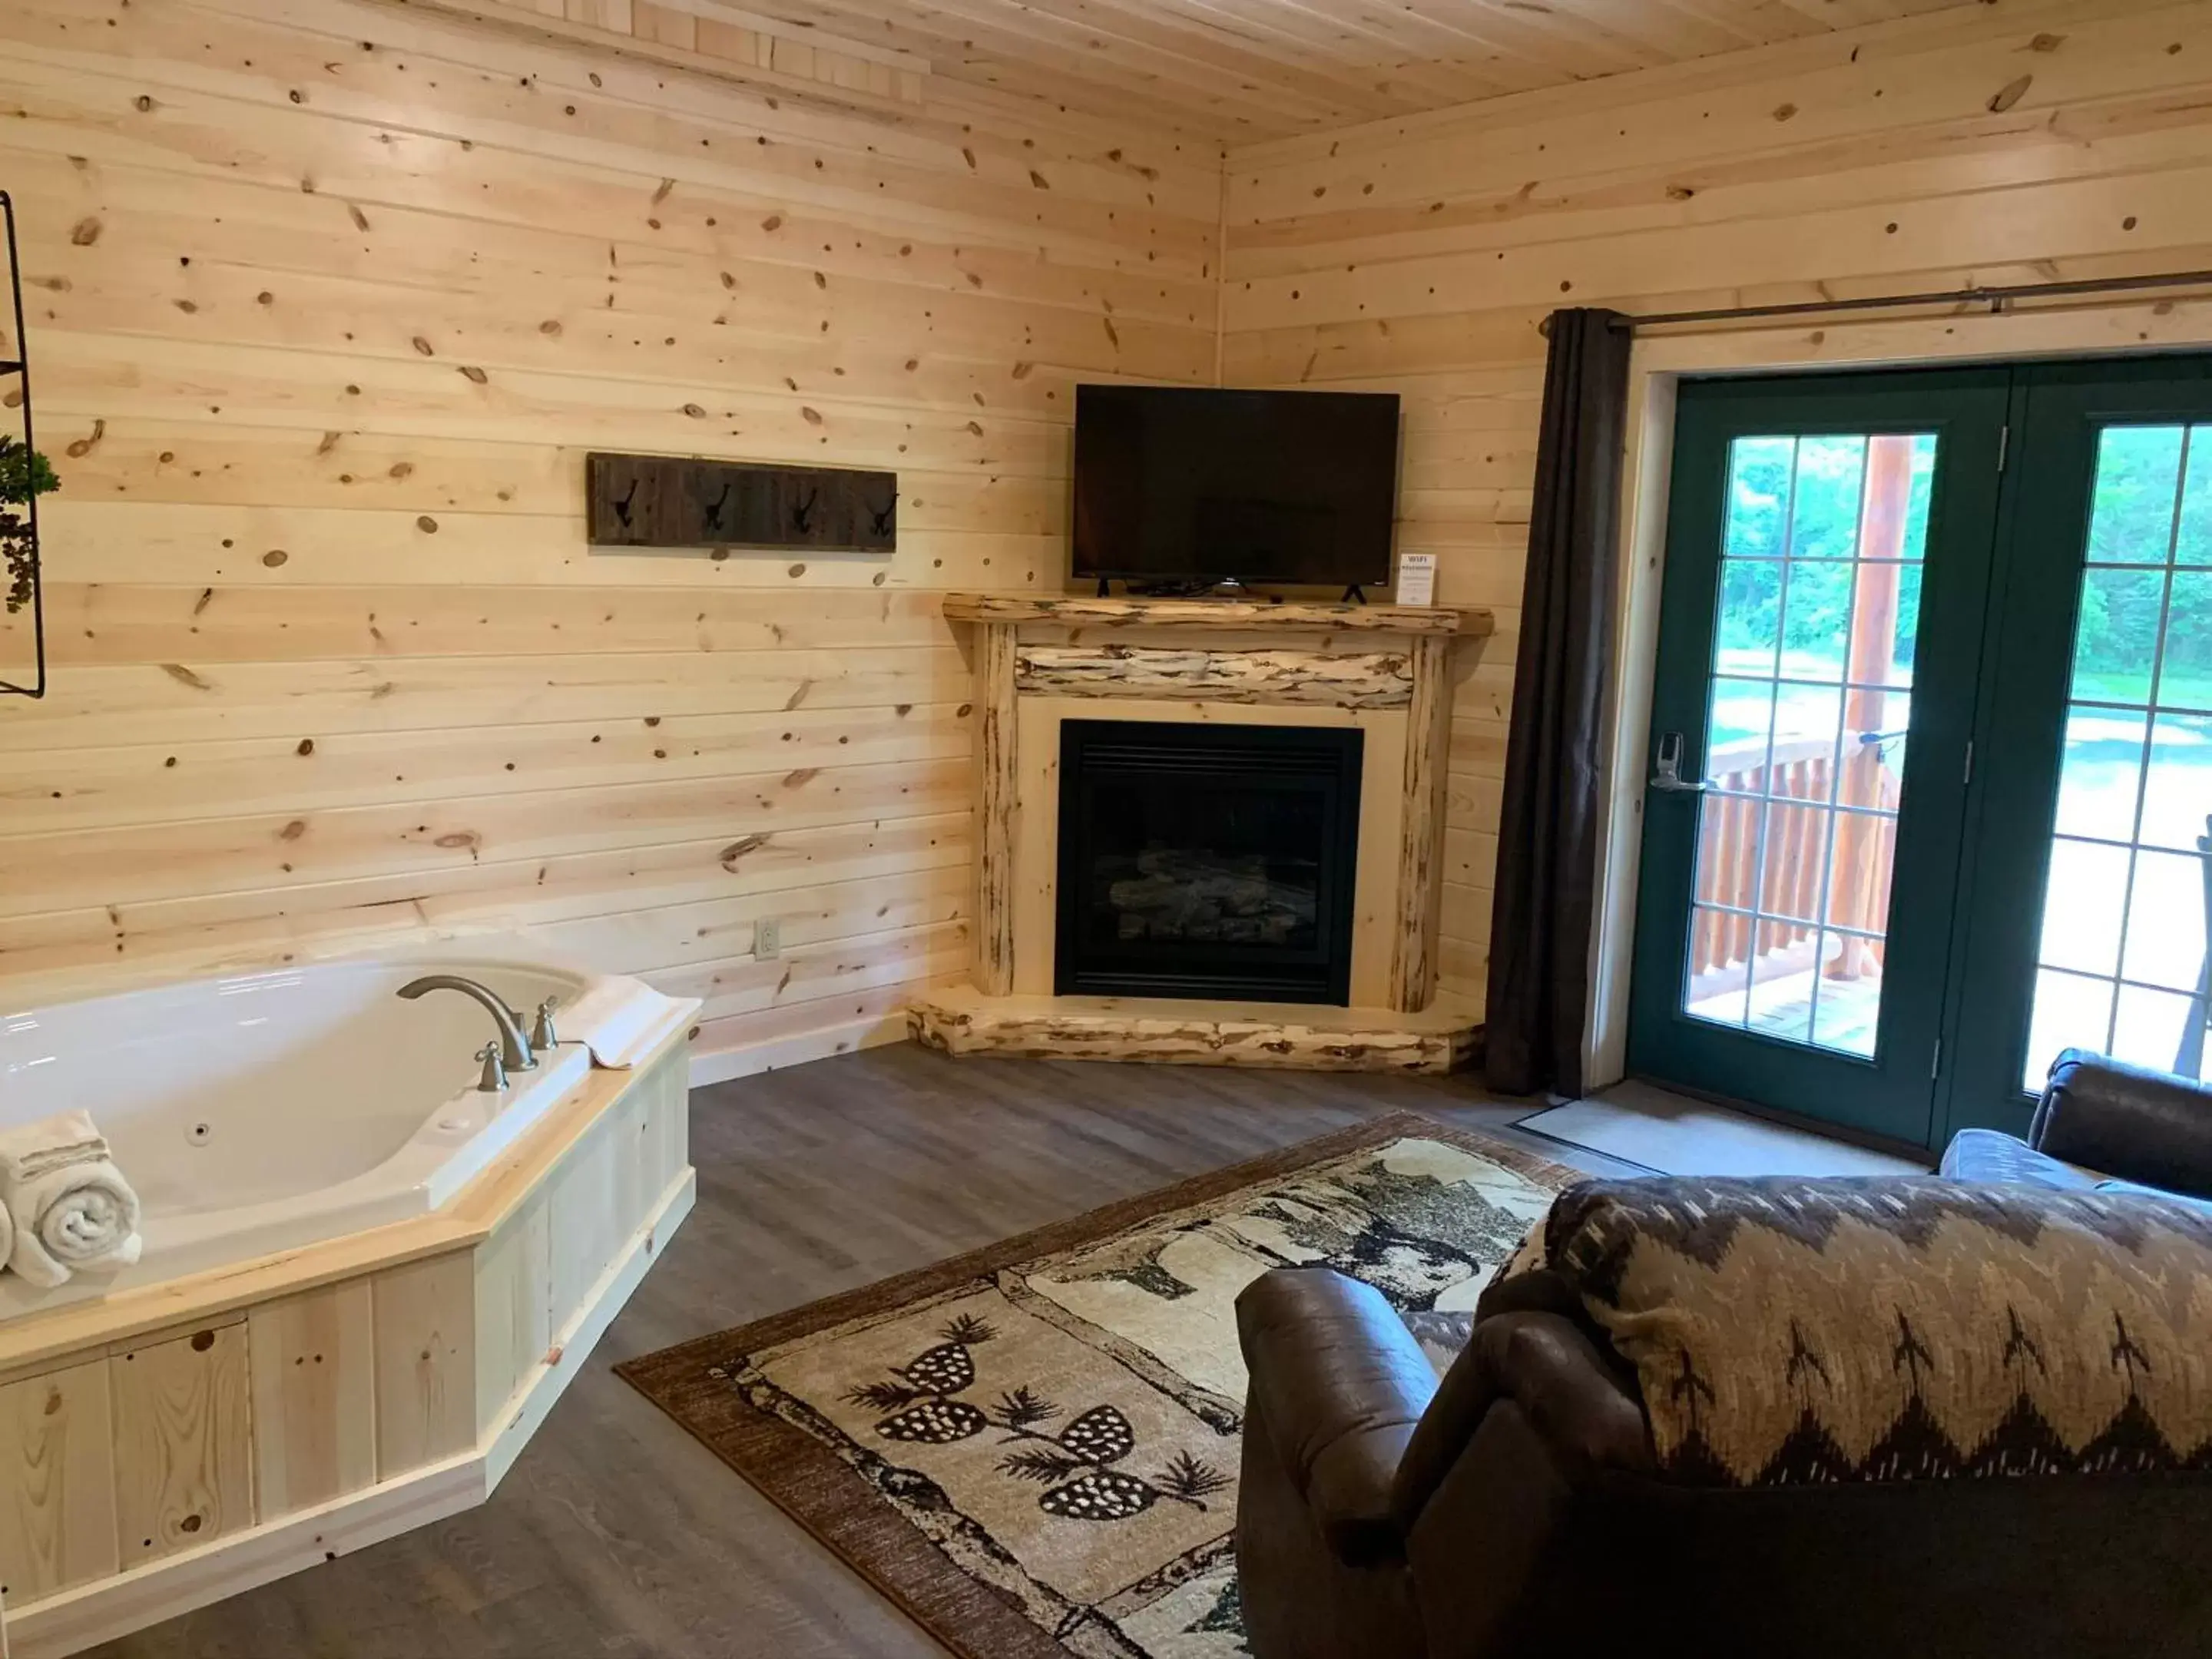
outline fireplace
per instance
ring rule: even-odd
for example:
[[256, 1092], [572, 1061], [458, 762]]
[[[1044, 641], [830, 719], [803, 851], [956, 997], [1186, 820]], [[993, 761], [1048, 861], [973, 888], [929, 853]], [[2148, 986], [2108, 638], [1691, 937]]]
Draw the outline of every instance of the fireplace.
[[1347, 1003], [1364, 734], [1358, 728], [1071, 720], [1062, 720], [1054, 992], [1334, 1004]]

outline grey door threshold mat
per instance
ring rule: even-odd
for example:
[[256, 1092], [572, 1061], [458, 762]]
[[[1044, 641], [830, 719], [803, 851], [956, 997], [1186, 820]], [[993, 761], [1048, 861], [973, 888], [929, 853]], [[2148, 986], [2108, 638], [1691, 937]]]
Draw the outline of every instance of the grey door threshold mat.
[[1649, 1085], [1628, 1083], [1607, 1091], [1604, 1096], [1567, 1103], [1522, 1118], [1515, 1126], [1568, 1145], [1674, 1175], [1726, 1176], [1859, 1176], [1926, 1173], [1929, 1165], [1669, 1093]]

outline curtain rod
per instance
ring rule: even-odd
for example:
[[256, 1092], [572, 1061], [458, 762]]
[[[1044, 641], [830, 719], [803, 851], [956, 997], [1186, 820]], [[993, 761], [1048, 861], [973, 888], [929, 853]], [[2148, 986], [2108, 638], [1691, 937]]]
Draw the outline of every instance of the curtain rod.
[[2084, 279], [2014, 286], [1978, 287], [1936, 292], [1637, 315], [1621, 315], [1610, 325], [1616, 329], [1632, 331], [1669, 325], [1787, 317], [1808, 314], [1967, 303], [1988, 303], [1994, 313], [2002, 313], [2012, 301], [2125, 290], [2212, 285], [2212, 269], [2135, 276]]

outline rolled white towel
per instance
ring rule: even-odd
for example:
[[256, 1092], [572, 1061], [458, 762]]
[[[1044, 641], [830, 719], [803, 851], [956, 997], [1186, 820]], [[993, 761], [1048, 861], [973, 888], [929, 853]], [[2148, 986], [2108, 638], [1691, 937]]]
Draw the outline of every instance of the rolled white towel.
[[673, 1027], [688, 1020], [702, 1005], [696, 1000], [669, 998], [627, 976], [592, 976], [574, 999], [556, 1011], [558, 1034], [562, 1041], [584, 1042], [590, 1049], [593, 1064], [602, 1068], [628, 1069], [642, 1059]]
[[88, 1115], [80, 1109], [0, 1133], [0, 1202], [11, 1224], [6, 1265], [43, 1289], [59, 1286], [81, 1268], [126, 1266], [140, 1259], [140, 1200], [113, 1163]]

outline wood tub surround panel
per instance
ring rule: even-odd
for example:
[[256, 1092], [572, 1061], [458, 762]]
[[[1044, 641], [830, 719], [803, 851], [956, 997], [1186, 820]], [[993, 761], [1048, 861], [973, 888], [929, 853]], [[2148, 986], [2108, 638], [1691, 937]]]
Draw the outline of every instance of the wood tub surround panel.
[[[376, 1342], [374, 1410], [378, 1477], [384, 1480], [451, 1455], [473, 1442], [476, 1430], [474, 1254], [458, 1252], [405, 1265], [377, 1275], [372, 1285]], [[565, 1170], [599, 1159], [569, 1160]]]
[[0, 1597], [12, 1607], [117, 1571], [120, 1564], [109, 1366], [105, 1355], [0, 1386], [0, 1453], [5, 1454], [4, 1501], [0, 1501]]
[[547, 1194], [542, 1188], [524, 1200], [478, 1249], [474, 1288], [478, 1346], [476, 1369], [476, 1424], [479, 1433], [497, 1425], [508, 1401], [533, 1367], [544, 1362], [551, 1348], [555, 1319], [550, 1291], [551, 1263]]
[[[0, 1334], [0, 1352], [39, 1352], [38, 1321], [67, 1319], [76, 1344], [15, 1368], [0, 1389], [0, 1454], [9, 1474], [0, 1501], [0, 1584], [15, 1659], [67, 1653], [484, 1498], [691, 1203], [687, 1152], [688, 1060], [678, 1042], [631, 1073], [599, 1072], [440, 1214], [95, 1304], [30, 1316]], [[98, 1321], [131, 1329], [135, 1298], [185, 1313], [198, 1299], [205, 1316], [102, 1340]], [[238, 1282], [267, 1286], [243, 1305], [226, 1305]]]
[[373, 1280], [352, 1279], [252, 1308], [247, 1320], [258, 1506], [264, 1519], [310, 1508], [374, 1482], [378, 1477], [376, 1434], [377, 1352]]
[[127, 1350], [107, 1359], [114, 1426], [116, 1506], [120, 1563], [124, 1568], [215, 1540], [254, 1523], [246, 1323], [239, 1320], [174, 1340]]

